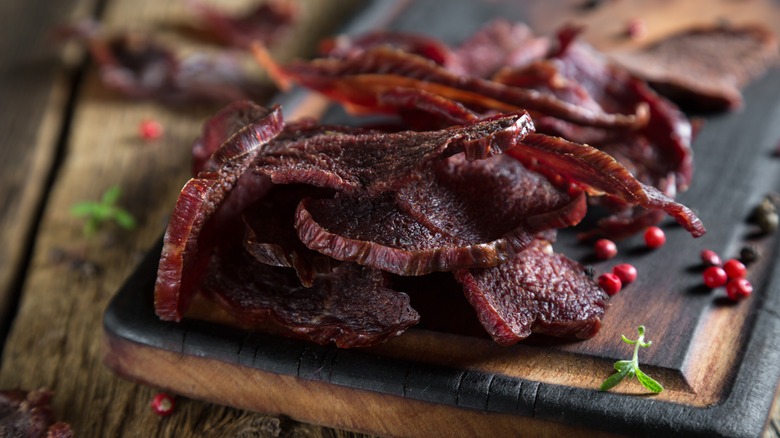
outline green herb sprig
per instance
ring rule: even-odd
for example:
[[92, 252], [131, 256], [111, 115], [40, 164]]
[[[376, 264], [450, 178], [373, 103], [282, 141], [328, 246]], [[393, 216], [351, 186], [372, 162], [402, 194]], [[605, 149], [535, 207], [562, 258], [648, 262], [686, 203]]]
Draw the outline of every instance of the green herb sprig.
[[93, 236], [99, 227], [104, 223], [112, 220], [125, 229], [132, 229], [136, 227], [136, 222], [132, 215], [126, 210], [116, 205], [121, 195], [122, 191], [120, 186], [115, 185], [106, 190], [99, 202], [91, 201], [86, 201], [80, 202], [72, 206], [70, 210], [70, 214], [76, 217], [87, 217], [88, 219], [83, 228], [83, 233], [85, 237], [89, 237]]
[[648, 347], [653, 343], [650, 341], [645, 342], [644, 338], [645, 330], [644, 326], [638, 326], [639, 338], [634, 341], [630, 340], [623, 335], [621, 335], [624, 342], [635, 345], [632, 359], [619, 361], [614, 364], [614, 367], [618, 372], [606, 379], [599, 388], [602, 391], [606, 391], [612, 388], [621, 382], [626, 377], [630, 378], [636, 376], [640, 383], [649, 390], [655, 393], [660, 393], [663, 389], [662, 385], [642, 372], [639, 367], [638, 356], [639, 346]]

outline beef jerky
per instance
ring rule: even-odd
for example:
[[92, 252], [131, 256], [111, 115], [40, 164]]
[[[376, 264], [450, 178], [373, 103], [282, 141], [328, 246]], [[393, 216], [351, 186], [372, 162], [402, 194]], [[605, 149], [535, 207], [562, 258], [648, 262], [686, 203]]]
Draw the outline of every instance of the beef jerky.
[[490, 78], [499, 70], [506, 67], [517, 68], [523, 67], [537, 59], [546, 57], [551, 49], [552, 43], [549, 38], [535, 36], [529, 27], [522, 23], [513, 23], [504, 19], [495, 19], [471, 36], [454, 50], [453, 60], [444, 65], [451, 71], [457, 74], [486, 78]]
[[540, 134], [532, 134], [523, 139], [518, 147], [507, 152], [523, 161], [535, 161], [553, 168], [558, 172], [594, 194], [607, 194], [630, 205], [639, 205], [647, 209], [661, 209], [671, 216], [695, 237], [701, 237], [706, 231], [702, 223], [690, 209], [674, 201], [656, 188], [637, 181], [628, 170], [609, 155], [595, 148]]
[[56, 422], [53, 411], [49, 404], [52, 396], [51, 392], [45, 390], [29, 391], [18, 389], [0, 390], [0, 436], [5, 437], [34, 438], [72, 438], [72, 432], [70, 426], [63, 422]]
[[320, 43], [318, 52], [321, 57], [325, 57], [345, 59], [354, 57], [368, 50], [376, 47], [385, 46], [405, 52], [415, 54], [430, 60], [439, 65], [448, 66], [453, 62], [453, 55], [448, 47], [437, 39], [420, 34], [404, 32], [398, 32], [383, 30], [377, 30], [356, 36], [350, 36], [342, 35], [324, 40]]
[[[639, 182], [628, 169], [607, 153], [593, 147], [542, 134], [531, 133], [506, 152], [521, 160], [527, 166], [541, 172], [551, 179], [565, 178], [570, 182], [585, 188], [592, 195], [606, 195], [615, 205], [615, 210], [632, 210], [617, 217], [603, 221], [599, 233], [608, 230], [611, 234], [626, 236], [659, 221], [663, 216], [652, 210], [660, 209], [672, 216], [696, 238], [707, 232], [701, 222], [690, 209], [673, 201], [675, 179], [661, 181], [661, 185], [671, 193], [666, 194], [655, 187]], [[425, 92], [403, 90], [403, 94], [392, 102], [401, 105], [408, 105], [424, 112], [435, 114], [441, 121], [457, 124], [472, 123], [478, 116], [468, 109], [440, 96], [432, 96]], [[630, 166], [633, 161], [625, 160]], [[644, 207], [639, 209], [633, 206]]]
[[211, 37], [225, 45], [246, 49], [254, 42], [258, 41], [270, 46], [280, 42], [285, 36], [289, 34], [293, 26], [297, 22], [300, 15], [300, 8], [296, 1], [290, 0], [271, 0], [262, 2], [242, 15], [231, 15], [199, 1], [189, 0], [188, 3], [191, 9], [200, 19], [202, 27], [209, 33]]
[[267, 94], [267, 88], [246, 75], [239, 59], [232, 53], [205, 54], [196, 53], [183, 57], [178, 56], [173, 50], [153, 40], [151, 36], [137, 31], [129, 31], [109, 36], [100, 35], [96, 24], [80, 23], [60, 31], [61, 35], [81, 41], [87, 46], [92, 57], [99, 65], [101, 82], [108, 88], [134, 99], [154, 99], [170, 104], [178, 105], [196, 102], [225, 103], [247, 98], [258, 99]]
[[[204, 124], [202, 135], [194, 142], [192, 150], [193, 160], [193, 177], [202, 171], [216, 172], [225, 161], [242, 154], [248, 152], [247, 147], [258, 146], [256, 142], [248, 141], [245, 137], [250, 130], [243, 129], [268, 116], [269, 110], [255, 104], [250, 101], [242, 100], [233, 103], [224, 108]], [[277, 131], [281, 129], [282, 124], [281, 111], [280, 107], [275, 107], [270, 110], [274, 115], [267, 123], [262, 124], [262, 129]], [[232, 139], [228, 146], [222, 147], [228, 139]]]
[[[264, 117], [246, 126], [230, 137], [214, 154], [220, 158], [212, 160], [222, 165], [217, 172], [202, 172], [187, 183], [181, 191], [167, 228], [155, 286], [155, 311], [164, 320], [180, 320], [191, 302], [196, 286], [202, 278], [203, 269], [208, 262], [208, 255], [213, 245], [214, 231], [236, 217], [245, 206], [262, 196], [269, 186], [265, 178], [245, 171], [249, 166], [250, 158], [248, 152], [265, 144], [280, 132], [283, 124], [280, 109], [276, 108]], [[244, 181], [251, 190], [241, 190], [231, 193], [239, 180]], [[222, 206], [222, 214], [212, 218]]]
[[511, 345], [529, 336], [532, 332], [564, 337], [588, 338], [594, 336], [600, 328], [608, 297], [593, 280], [586, 275], [582, 266], [564, 256], [553, 253], [548, 243], [538, 242], [518, 254], [510, 262], [491, 268], [477, 268], [460, 270], [455, 273], [456, 278], [462, 285], [467, 298], [474, 308], [481, 323], [496, 342], [502, 345]]
[[778, 39], [770, 30], [758, 24], [739, 26], [722, 25], [689, 29], [655, 42], [639, 51], [615, 54], [614, 59], [627, 69], [645, 79], [660, 92], [687, 107], [702, 110], [723, 110], [740, 108], [743, 104], [741, 89], [752, 80], [760, 76], [778, 60]]
[[584, 197], [573, 197], [551, 185], [544, 177], [527, 171], [517, 160], [502, 156], [471, 162], [466, 161], [462, 156], [455, 156], [439, 164], [420, 181], [403, 188], [396, 193], [388, 192], [373, 198], [338, 196], [328, 199], [302, 201], [296, 216], [297, 235], [308, 247], [341, 260], [352, 261], [402, 275], [421, 275], [436, 271], [448, 271], [471, 266], [493, 266], [505, 262], [531, 242], [536, 231], [576, 224], [585, 215]]
[[529, 116], [522, 111], [483, 120], [465, 126], [430, 132], [409, 132], [391, 133], [356, 131], [351, 129], [331, 126], [315, 126], [298, 129], [293, 125], [256, 155], [253, 162], [255, 170], [268, 175], [276, 183], [300, 183], [333, 188], [348, 194], [373, 195], [389, 190], [396, 190], [419, 178], [418, 170], [434, 160], [461, 152], [470, 160], [485, 158], [502, 152], [512, 147], [533, 129]]
[[369, 49], [347, 59], [333, 58], [322, 58], [311, 61], [295, 61], [283, 66], [276, 64], [260, 46], [253, 46], [255, 56], [266, 68], [279, 85], [286, 88], [291, 81], [319, 92], [341, 103], [354, 113], [395, 113], [394, 108], [380, 105], [381, 96], [389, 90], [399, 87], [422, 89], [458, 102], [482, 114], [490, 111], [511, 112], [521, 110], [550, 114], [573, 123], [589, 126], [636, 128], [644, 125], [648, 119], [643, 107], [637, 107], [635, 111], [628, 114], [596, 112], [562, 101], [554, 96], [533, 90], [508, 86], [479, 78], [455, 74], [423, 57], [382, 46]]
[[342, 348], [366, 346], [375, 344], [397, 335], [418, 322], [419, 316], [409, 305], [409, 298], [406, 294], [389, 289], [389, 280], [386, 274], [374, 269], [350, 263], [342, 263], [326, 275], [317, 276], [312, 286], [308, 288], [302, 286], [295, 273], [288, 269], [273, 267], [258, 263], [245, 253], [233, 251], [216, 253], [211, 265], [211, 273], [203, 285], [203, 291], [213, 297], [242, 324], [251, 325], [270, 319], [286, 329], [289, 335], [321, 344], [333, 343]]
[[295, 211], [301, 199], [308, 196], [319, 198], [328, 198], [332, 196], [331, 192], [306, 185], [277, 185], [267, 194], [241, 212], [246, 228], [243, 246], [258, 262], [274, 266], [294, 268], [304, 286], [310, 287], [316, 275], [330, 273], [333, 263], [331, 258], [311, 250], [299, 240], [294, 225]]

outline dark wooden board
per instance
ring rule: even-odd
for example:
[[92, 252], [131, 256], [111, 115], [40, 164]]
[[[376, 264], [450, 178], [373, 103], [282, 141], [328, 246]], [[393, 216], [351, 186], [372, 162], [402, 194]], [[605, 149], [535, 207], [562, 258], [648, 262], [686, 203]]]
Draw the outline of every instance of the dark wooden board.
[[[623, 260], [637, 266], [641, 277], [612, 299], [599, 336], [584, 342], [557, 341], [537, 336], [511, 348], [498, 347], [483, 338], [420, 327], [381, 346], [368, 349], [340, 350], [194, 320], [176, 324], [160, 322], [154, 315], [151, 298], [159, 248], [154, 248], [146, 261], [120, 291], [107, 310], [104, 325], [107, 336], [107, 363], [121, 375], [192, 396], [249, 409], [277, 409], [245, 394], [231, 398], [191, 386], [171, 385], [164, 373], [145, 374], [143, 361], [133, 360], [129, 351], [146, 358], [159, 354], [178, 355], [183, 362], [197, 357], [198, 366], [211, 366], [212, 379], [222, 378], [219, 364], [292, 378], [300, 390], [312, 382], [325, 386], [320, 394], [299, 395], [313, 403], [327, 403], [342, 387], [379, 397], [371, 403], [400, 414], [405, 400], [449, 407], [447, 415], [470, 413], [468, 423], [477, 430], [490, 430], [497, 423], [529, 427], [529, 420], [558, 425], [557, 433], [572, 427], [635, 435], [758, 436], [765, 427], [780, 376], [780, 346], [776, 334], [780, 332], [780, 279], [777, 238], [758, 236], [746, 218], [765, 193], [780, 190], [780, 159], [774, 154], [780, 134], [780, 71], [774, 70], [745, 90], [745, 108], [738, 112], [709, 115], [694, 144], [696, 169], [691, 189], [678, 199], [695, 209], [709, 230], [705, 238], [693, 239], [669, 219], [663, 223], [669, 241], [663, 248], [647, 252], [638, 236], [619, 243], [620, 256], [608, 262], [594, 262], [590, 247], [576, 242], [575, 231], [562, 233], [555, 250], [592, 265], [601, 273]], [[392, 22], [391, 28], [426, 32], [454, 44], [497, 15], [512, 19], [527, 19], [527, 10], [500, 2], [449, 2], [446, 16], [441, 14], [441, 3], [417, 0]], [[710, 291], [702, 285], [699, 252], [706, 247], [730, 258], [746, 243], [758, 245], [764, 257], [750, 268], [749, 278], [756, 287], [752, 297], [735, 305], [724, 298], [723, 290]], [[611, 372], [612, 361], [629, 357], [630, 349], [620, 341], [620, 335], [634, 336], [637, 325], [646, 325], [653, 346], [640, 352], [644, 371], [663, 382], [667, 390], [658, 396], [648, 396], [634, 381], [605, 394], [595, 389]], [[413, 427], [401, 432], [384, 422], [362, 423], [337, 420], [331, 411], [323, 417], [295, 417], [303, 420], [383, 434], [417, 434]], [[306, 97], [281, 96], [284, 109], [308, 105]], [[324, 113], [327, 122], [344, 122], [347, 117], [337, 107]], [[356, 402], [343, 408], [357, 416], [367, 405]], [[280, 408], [279, 413], [298, 415], [297, 411]]]

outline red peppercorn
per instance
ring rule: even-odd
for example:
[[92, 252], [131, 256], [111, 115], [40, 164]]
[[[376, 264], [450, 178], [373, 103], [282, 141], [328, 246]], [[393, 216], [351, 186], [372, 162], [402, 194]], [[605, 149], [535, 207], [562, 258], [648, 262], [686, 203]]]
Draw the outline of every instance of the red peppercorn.
[[751, 283], [745, 278], [736, 278], [729, 281], [726, 286], [726, 291], [729, 298], [736, 301], [745, 298], [751, 294], [753, 290]]
[[635, 18], [628, 21], [626, 31], [629, 37], [634, 40], [638, 41], [643, 39], [647, 36], [648, 30], [645, 21], [639, 18]]
[[612, 273], [606, 273], [599, 276], [598, 281], [599, 286], [610, 296], [614, 295], [619, 292], [622, 287], [621, 279], [616, 275]]
[[632, 282], [636, 280], [637, 274], [637, 270], [633, 265], [629, 264], [620, 264], [613, 267], [613, 272], [620, 280], [622, 284], [627, 284]]
[[701, 258], [703, 263], [708, 266], [721, 266], [722, 264], [721, 258], [713, 251], [705, 249], [701, 251]]
[[653, 226], [647, 229], [644, 235], [644, 239], [647, 246], [651, 248], [658, 248], [664, 245], [666, 241], [666, 237], [664, 232], [661, 228]]
[[728, 277], [726, 271], [722, 268], [717, 266], [713, 266], [706, 269], [703, 273], [703, 280], [706, 286], [712, 288], [716, 288], [724, 285], [727, 281]]
[[147, 141], [151, 141], [156, 140], [162, 137], [163, 133], [163, 128], [161, 124], [157, 121], [152, 119], [144, 119], [139, 126], [139, 134], [142, 139]]
[[153, 399], [151, 406], [152, 410], [157, 414], [161, 416], [166, 416], [170, 415], [173, 411], [175, 407], [175, 399], [170, 395], [166, 393], [158, 393]]
[[726, 261], [723, 268], [730, 279], [745, 277], [746, 273], [746, 268], [744, 264], [739, 261], [735, 259], [731, 259]]
[[617, 255], [618, 251], [616, 245], [613, 241], [606, 239], [600, 239], [595, 242], [594, 247], [594, 251], [597, 258], [601, 260], [604, 260], [612, 258]]

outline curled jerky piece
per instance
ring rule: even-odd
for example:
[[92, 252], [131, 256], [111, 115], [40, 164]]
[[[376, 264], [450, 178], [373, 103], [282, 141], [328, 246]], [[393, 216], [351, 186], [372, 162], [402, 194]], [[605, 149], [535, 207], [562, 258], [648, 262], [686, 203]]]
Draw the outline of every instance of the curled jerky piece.
[[319, 92], [343, 104], [352, 111], [358, 113], [395, 113], [394, 108], [381, 105], [381, 96], [389, 90], [399, 87], [420, 89], [454, 100], [480, 113], [491, 111], [508, 112], [523, 110], [548, 114], [578, 124], [589, 126], [635, 128], [643, 126], [648, 120], [645, 106], [640, 106], [630, 114], [607, 113], [588, 109], [562, 101], [554, 96], [529, 89], [509, 86], [475, 77], [454, 74], [436, 63], [420, 56], [383, 46], [372, 48], [345, 59], [337, 58], [323, 58], [310, 61], [296, 61], [283, 66], [276, 64], [262, 48], [256, 45], [252, 48], [257, 59], [284, 89], [291, 81]]
[[435, 271], [448, 271], [471, 266], [491, 266], [508, 261], [514, 253], [523, 249], [533, 240], [534, 232], [577, 224], [587, 211], [583, 196], [572, 196], [549, 183], [543, 176], [526, 170], [519, 162], [509, 157], [501, 156], [470, 162], [459, 156], [454, 156], [432, 168], [421, 181], [395, 192], [387, 192], [375, 198], [339, 196], [332, 199], [303, 200], [296, 214], [296, 226], [300, 240], [309, 247], [340, 260], [353, 261], [402, 275], [421, 275]]
[[273, 266], [294, 268], [304, 286], [310, 287], [317, 275], [330, 272], [336, 260], [307, 248], [298, 238], [294, 225], [294, 220], [296, 208], [302, 198], [309, 196], [320, 198], [333, 196], [330, 191], [306, 185], [275, 185], [267, 195], [245, 209], [242, 214], [246, 229], [243, 244], [245, 249], [259, 262]]
[[461, 152], [471, 161], [498, 154], [513, 147], [534, 129], [527, 112], [500, 115], [464, 126], [429, 132], [414, 132], [386, 133], [363, 131], [340, 127], [326, 126], [309, 126], [298, 129], [293, 125], [256, 155], [253, 164], [256, 171], [266, 174], [277, 184], [290, 183], [300, 183], [333, 188], [350, 195], [372, 196], [388, 190], [396, 190], [420, 178], [419, 170], [435, 160]]
[[129, 31], [108, 36], [102, 36], [96, 23], [90, 21], [76, 24], [59, 31], [62, 36], [83, 41], [100, 68], [100, 79], [106, 87], [135, 99], [154, 99], [170, 104], [185, 104], [195, 102], [214, 102], [225, 103], [247, 98], [260, 98], [267, 94], [268, 89], [245, 73], [240, 61], [235, 55], [230, 53], [208, 54], [200, 52], [181, 57], [171, 49], [159, 43], [146, 34], [136, 31]]
[[419, 316], [409, 305], [409, 298], [406, 294], [389, 289], [389, 281], [386, 274], [374, 269], [350, 263], [340, 264], [329, 273], [317, 276], [311, 288], [303, 287], [295, 274], [291, 270], [260, 264], [243, 252], [232, 251], [218, 253], [213, 257], [210, 276], [203, 283], [203, 291], [212, 296], [229, 312], [241, 322], [250, 326], [269, 318], [287, 330], [290, 335], [322, 344], [333, 342], [339, 347], [346, 348], [372, 345], [398, 335], [410, 326], [418, 322]]
[[[587, 189], [591, 195], [607, 195], [618, 204], [617, 208], [625, 210], [629, 206], [642, 206], [645, 210], [635, 209], [605, 222], [603, 228], [624, 236], [631, 234], [643, 227], [657, 223], [663, 216], [651, 210], [660, 209], [672, 216], [696, 238], [707, 232], [703, 225], [693, 212], [656, 188], [638, 181], [630, 171], [609, 154], [594, 147], [543, 134], [531, 133], [518, 142], [514, 148], [508, 149], [506, 153], [519, 159], [527, 166], [554, 179], [554, 174], [562, 175], [574, 183]], [[394, 89], [390, 101], [401, 109], [413, 108], [449, 124], [467, 124], [479, 119], [474, 112], [448, 99], [427, 92], [408, 89]], [[662, 183], [674, 193], [674, 184]]]
[[614, 58], [628, 70], [647, 80], [662, 93], [685, 106], [708, 110], [736, 109], [744, 105], [740, 89], [759, 76], [778, 60], [778, 37], [760, 24], [740, 26], [724, 25], [694, 28], [670, 36], [638, 51], [615, 54]]
[[189, 5], [194, 13], [201, 19], [202, 25], [215, 39], [226, 45], [242, 48], [248, 48], [253, 42], [260, 41], [267, 45], [273, 45], [289, 33], [292, 27], [298, 20], [300, 13], [299, 5], [294, 0], [271, 0], [262, 2], [254, 8], [241, 15], [229, 15], [216, 8], [196, 0], [187, 0]]
[[523, 161], [535, 161], [553, 169], [594, 194], [607, 194], [631, 205], [639, 205], [647, 209], [663, 209], [695, 237], [701, 237], [706, 231], [699, 218], [688, 208], [681, 204], [677, 203], [654, 187], [643, 184], [635, 179], [628, 170], [609, 155], [593, 147], [570, 142], [561, 138], [532, 133], [524, 139], [519, 147], [507, 152]]
[[532, 332], [564, 337], [573, 336], [580, 338], [590, 338], [598, 332], [606, 306], [607, 296], [594, 281], [584, 273], [584, 268], [575, 262], [559, 254], [553, 254], [548, 243], [536, 241], [533, 245], [516, 255], [510, 262], [490, 268], [478, 269], [466, 269], [455, 272], [456, 279], [462, 284], [466, 297], [475, 309], [479, 320], [494, 340], [502, 345], [511, 345], [529, 336]]
[[[215, 162], [222, 162], [218, 172], [203, 172], [186, 183], [179, 196], [166, 231], [155, 286], [155, 310], [162, 320], [180, 320], [191, 302], [196, 286], [202, 278], [203, 269], [208, 262], [208, 255], [213, 245], [213, 231], [238, 215], [240, 211], [267, 191], [270, 186], [264, 177], [245, 172], [249, 165], [249, 152], [265, 144], [281, 131], [283, 124], [280, 108], [267, 112], [265, 116], [246, 126], [230, 137], [215, 153]], [[245, 189], [231, 193], [240, 180]], [[222, 206], [221, 215], [212, 218]]]
[[[248, 148], [257, 147], [257, 142], [246, 141], [245, 135], [251, 135], [251, 129], [247, 130], [243, 128], [262, 120], [269, 115], [269, 110], [250, 101], [242, 100], [231, 103], [221, 110], [204, 124], [202, 134], [195, 142], [192, 149], [193, 161], [193, 177], [202, 171], [216, 172], [221, 164], [233, 157], [248, 152]], [[280, 131], [283, 123], [280, 107], [276, 106], [271, 109], [272, 118], [266, 122], [262, 122], [259, 128], [265, 130]], [[230, 143], [223, 148], [220, 147], [236, 133], [240, 133]], [[261, 136], [269, 134], [260, 133]], [[215, 154], [220, 149], [220, 153]]]

